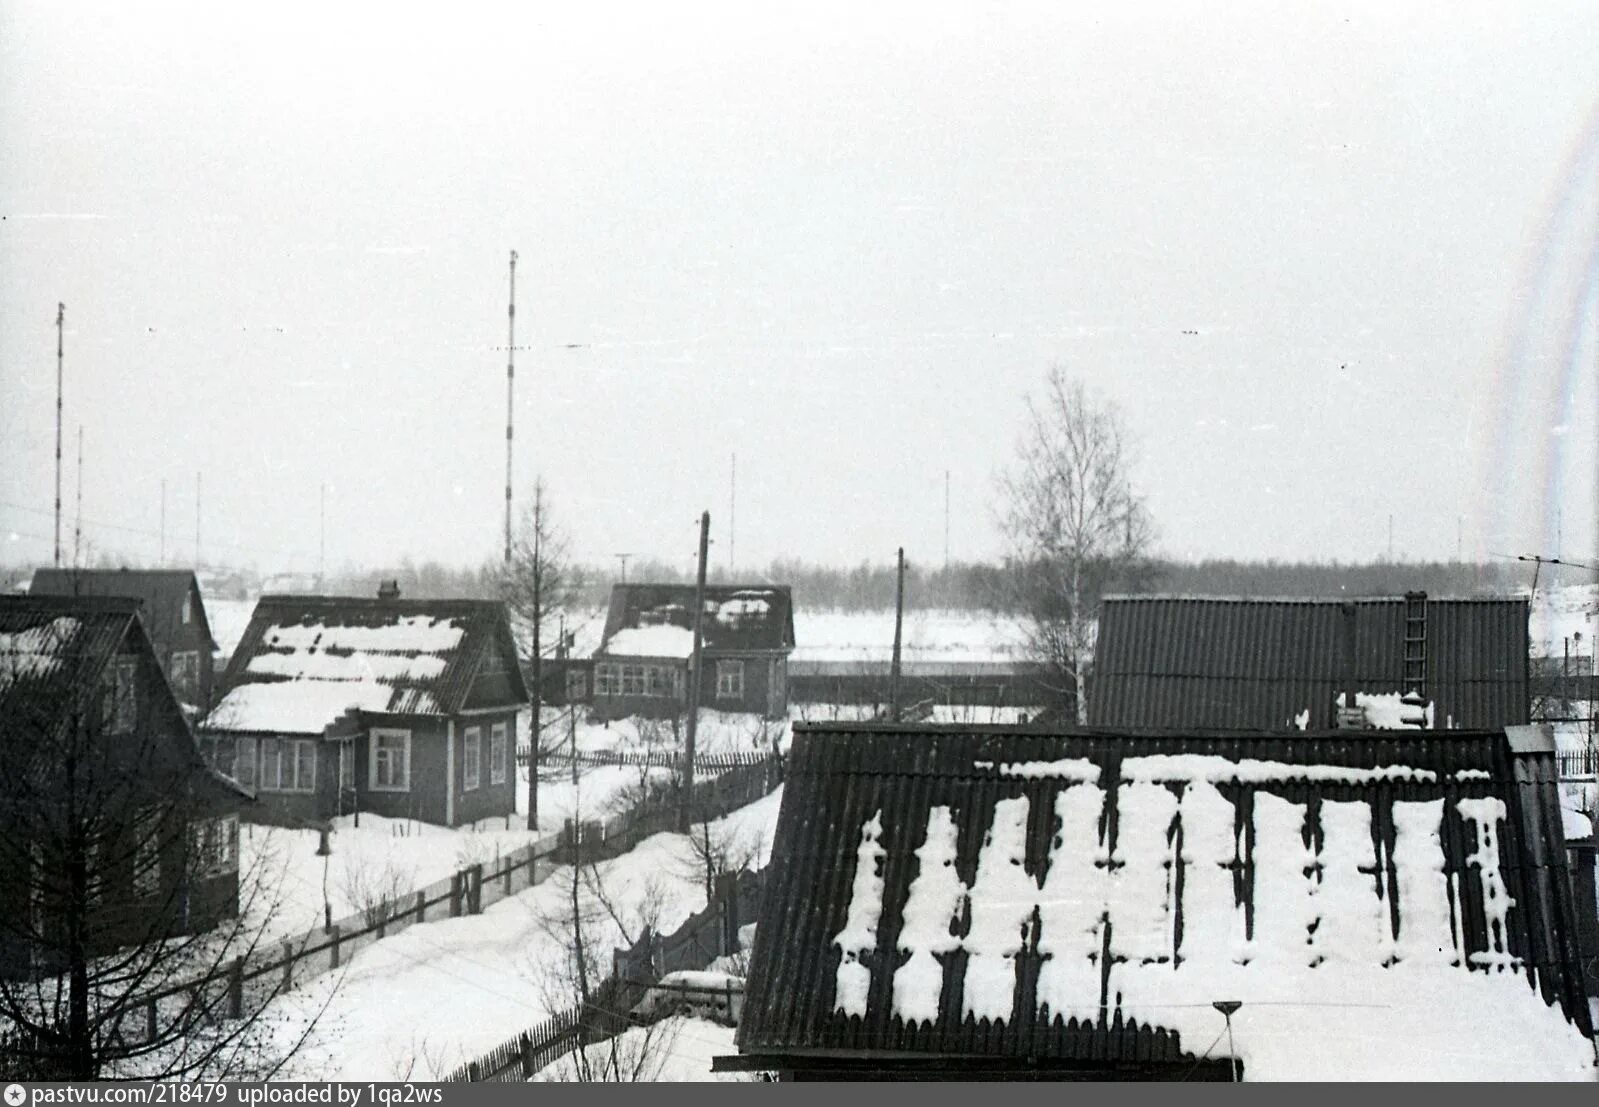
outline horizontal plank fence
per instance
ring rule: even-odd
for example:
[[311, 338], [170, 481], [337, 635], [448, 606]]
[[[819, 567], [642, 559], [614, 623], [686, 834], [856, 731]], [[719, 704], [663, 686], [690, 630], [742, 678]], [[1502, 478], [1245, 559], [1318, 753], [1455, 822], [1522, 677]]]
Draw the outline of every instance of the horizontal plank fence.
[[[596, 987], [587, 1005], [578, 1003], [511, 1038], [441, 1078], [446, 1082], [524, 1082], [562, 1057], [626, 1031], [636, 1021], [630, 1014], [667, 973], [687, 969], [703, 969], [717, 958], [738, 951], [737, 933], [742, 923], [755, 920], [766, 881], [765, 870], [726, 875], [718, 880], [714, 903], [689, 918], [673, 934], [661, 936], [647, 930], [631, 949], [614, 951], [612, 973]], [[729, 1010], [733, 1009], [733, 997], [728, 997]], [[701, 989], [678, 989], [700, 993]]]
[[[281, 993], [341, 967], [362, 949], [419, 923], [479, 913], [495, 903], [545, 881], [560, 865], [617, 857], [653, 834], [676, 830], [681, 809], [675, 786], [647, 793], [636, 805], [603, 821], [572, 824], [486, 862], [477, 863], [413, 891], [370, 905], [325, 927], [316, 927], [303, 934], [257, 945], [246, 954], [191, 979], [154, 989], [128, 1002], [114, 1032], [130, 1045], [155, 1039], [158, 1026], [201, 1014], [206, 1022], [239, 1019]], [[719, 774], [697, 780], [689, 806], [697, 821], [720, 817], [772, 793], [781, 781], [782, 758], [768, 754], [740, 763]]]

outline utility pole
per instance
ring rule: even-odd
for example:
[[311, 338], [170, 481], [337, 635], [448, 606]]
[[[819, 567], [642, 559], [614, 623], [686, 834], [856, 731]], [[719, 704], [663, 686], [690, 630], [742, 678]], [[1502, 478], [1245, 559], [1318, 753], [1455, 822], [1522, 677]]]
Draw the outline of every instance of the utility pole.
[[506, 467], [504, 537], [504, 562], [508, 567], [511, 561], [512, 534], [512, 494], [513, 424], [515, 325], [515, 271], [518, 254], [513, 249], [510, 253], [509, 272], [509, 285], [510, 289], [508, 309]]
[[627, 579], [626, 574], [626, 565], [629, 558], [633, 556], [631, 553], [617, 553], [613, 555], [620, 563], [620, 569], [621, 583], [625, 584]]
[[161, 483], [160, 520], [159, 566], [164, 568], [166, 564], [165, 553], [166, 523], [167, 484], [166, 479], [162, 477]]
[[58, 335], [57, 362], [57, 389], [55, 455], [55, 501], [54, 567], [59, 568], [62, 560], [61, 539], [61, 489], [63, 389], [63, 353], [64, 303], [58, 303], [58, 313], [56, 322]]
[[902, 629], [905, 565], [903, 547], [899, 547], [897, 554], [897, 575], [895, 620], [890, 679], [890, 720], [897, 723], [900, 719], [900, 704], [899, 700], [901, 671]]
[[83, 429], [80, 423], [78, 430], [77, 480], [76, 497], [76, 516], [74, 532], [73, 563], [73, 568], [81, 568], [81, 541], [83, 477]]
[[702, 650], [707, 557], [709, 541], [710, 514], [706, 510], [701, 516], [689, 686], [689, 709], [686, 728], [679, 828], [683, 832], [687, 832], [691, 824], [691, 810], [698, 717], [703, 679]]
[[[531, 708], [533, 741], [530, 750], [530, 796], [528, 808], [529, 830], [537, 831], [537, 793], [539, 738], [542, 733], [542, 620], [545, 613], [542, 601], [542, 580], [544, 568], [542, 560], [542, 533], [544, 526], [542, 503], [543, 480], [541, 476], [535, 478], [532, 526], [533, 533], [532, 572], [533, 597], [532, 608], [532, 655], [533, 683]], [[575, 767], [577, 753], [574, 736], [573, 755]]]

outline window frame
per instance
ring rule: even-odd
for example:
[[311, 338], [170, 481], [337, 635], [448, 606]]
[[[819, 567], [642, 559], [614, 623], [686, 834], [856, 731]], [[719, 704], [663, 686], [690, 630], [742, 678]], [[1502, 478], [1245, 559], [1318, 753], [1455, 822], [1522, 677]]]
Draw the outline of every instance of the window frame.
[[464, 728], [463, 735], [462, 778], [462, 792], [476, 791], [481, 785], [482, 728], [476, 724]]
[[[255, 736], [240, 735], [233, 738], [234, 750], [230, 774], [236, 782], [252, 791], [258, 790], [259, 772], [259, 739]], [[241, 764], [247, 764], [249, 768], [248, 779], [239, 771]], [[249, 753], [247, 758], [242, 756], [247, 748]]]
[[182, 650], [171, 653], [171, 683], [174, 689], [180, 696], [186, 694], [191, 698], [199, 697], [200, 689], [200, 655], [198, 650]]
[[613, 696], [619, 694], [620, 688], [620, 666], [615, 664], [602, 662], [595, 665], [594, 695], [598, 697], [603, 696]]
[[503, 785], [508, 778], [508, 724], [503, 721], [490, 725], [490, 786]]
[[623, 664], [621, 668], [621, 696], [645, 696], [645, 666], [641, 664]]
[[110, 734], [129, 734], [138, 728], [138, 659], [119, 657], [112, 662], [110, 674], [111, 679], [106, 702], [102, 714], [102, 723], [106, 732]]
[[587, 673], [581, 669], [568, 669], [565, 674], [565, 680], [566, 696], [568, 703], [580, 702], [587, 698]]
[[743, 700], [745, 693], [745, 680], [744, 663], [742, 659], [717, 659], [716, 664], [716, 699], [721, 700], [730, 699]]
[[[412, 731], [404, 728], [374, 728], [368, 732], [369, 758], [369, 778], [368, 789], [373, 792], [396, 793], [406, 793], [410, 791], [410, 772], [412, 740]], [[391, 749], [383, 743], [391, 739], [399, 740], [402, 744], [400, 748], [402, 773], [399, 783], [380, 783], [379, 774], [380, 754]], [[393, 760], [391, 756], [386, 762], [392, 767]]]

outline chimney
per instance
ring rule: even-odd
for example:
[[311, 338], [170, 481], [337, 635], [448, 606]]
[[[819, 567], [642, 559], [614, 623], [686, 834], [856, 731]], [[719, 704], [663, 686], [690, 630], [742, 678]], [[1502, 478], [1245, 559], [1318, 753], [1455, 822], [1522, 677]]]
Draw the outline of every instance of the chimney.
[[388, 579], [380, 582], [377, 597], [381, 600], [395, 600], [399, 598], [400, 592], [397, 579]]

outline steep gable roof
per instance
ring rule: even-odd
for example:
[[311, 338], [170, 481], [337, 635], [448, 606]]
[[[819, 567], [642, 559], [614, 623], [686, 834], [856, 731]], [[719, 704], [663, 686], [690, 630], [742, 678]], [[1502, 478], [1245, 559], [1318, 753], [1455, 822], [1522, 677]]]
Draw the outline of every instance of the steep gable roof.
[[92, 687], [138, 619], [139, 601], [129, 598], [71, 597], [25, 594], [0, 595], [0, 718], [24, 704], [50, 704], [50, 711], [66, 711], [71, 692]]
[[[691, 652], [695, 586], [676, 584], [614, 584], [602, 642], [596, 653], [614, 657], [625, 656], [687, 658]], [[719, 585], [705, 588], [705, 616], [702, 621], [703, 648], [708, 652], [792, 651], [795, 643], [791, 589], [785, 585]]]
[[[351, 707], [365, 712], [438, 716], [461, 711], [483, 658], [496, 641], [507, 659], [516, 657], [504, 604], [495, 601], [386, 599], [306, 596], [263, 596], [224, 674], [216, 706], [201, 725], [205, 730], [320, 734], [325, 726]], [[516, 664], [507, 665], [513, 703], [525, 703], [528, 697]]]
[[93, 570], [42, 568], [36, 570], [30, 588], [30, 594], [133, 597], [143, 602], [146, 628], [159, 651], [167, 654], [172, 648], [171, 633], [180, 623], [184, 598], [192, 594], [195, 600], [193, 616], [199, 620], [212, 651], [218, 648], [205, 611], [202, 595], [194, 571], [185, 569], [135, 570], [131, 569]]
[[825, 1057], [961, 1057], [1014, 1063], [1174, 1061], [1225, 1054], [1218, 1001], [1242, 1002], [1231, 1024], [1246, 1079], [1593, 1077], [1592, 1031], [1576, 944], [1549, 736], [1465, 731], [1450, 737], [1350, 732], [1251, 734], [796, 724], [738, 1036], [739, 1051], [767, 1067], [825, 1067]]
[[[1107, 596], [1101, 607], [1088, 705], [1090, 725], [1281, 729], [1308, 708], [1311, 730], [1335, 726], [1334, 700], [1352, 677], [1357, 691], [1380, 695], [1403, 691], [1405, 678], [1405, 600], [1400, 597], [1360, 599], [1350, 601], [1177, 596]], [[1427, 599], [1424, 696], [1434, 704], [1434, 727], [1491, 728], [1529, 722], [1527, 604], [1523, 599]], [[1355, 639], [1352, 660], [1346, 655], [1344, 602], [1353, 606]]]

